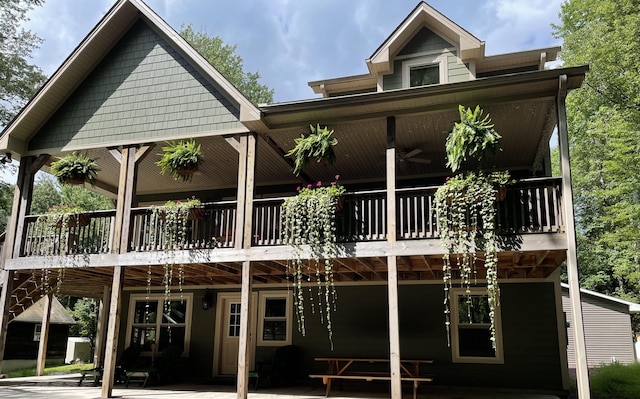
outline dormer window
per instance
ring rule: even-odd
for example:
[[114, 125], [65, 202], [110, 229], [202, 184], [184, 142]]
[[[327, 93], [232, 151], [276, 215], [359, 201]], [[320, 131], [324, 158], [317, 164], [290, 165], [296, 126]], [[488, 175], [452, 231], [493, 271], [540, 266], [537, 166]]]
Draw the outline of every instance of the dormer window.
[[446, 55], [442, 54], [433, 55], [410, 59], [402, 62], [402, 69], [403, 88], [416, 87], [435, 84], [446, 83]]
[[439, 64], [434, 64], [430, 65], [427, 65], [412, 67], [409, 68], [409, 79], [410, 87], [414, 87], [427, 85], [436, 84], [440, 83], [440, 71]]

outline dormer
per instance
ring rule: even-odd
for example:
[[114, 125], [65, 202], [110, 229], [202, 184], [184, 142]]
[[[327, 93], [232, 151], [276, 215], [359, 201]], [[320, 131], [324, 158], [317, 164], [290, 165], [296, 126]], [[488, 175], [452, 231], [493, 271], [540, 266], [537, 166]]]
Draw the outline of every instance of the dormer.
[[418, 86], [455, 83], [489, 76], [538, 70], [544, 69], [545, 62], [555, 60], [560, 47], [489, 56], [485, 57], [485, 43], [455, 23], [422, 0], [416, 7], [366, 61], [369, 73], [361, 75], [309, 82], [314, 92], [329, 97], [360, 93], [406, 89]]

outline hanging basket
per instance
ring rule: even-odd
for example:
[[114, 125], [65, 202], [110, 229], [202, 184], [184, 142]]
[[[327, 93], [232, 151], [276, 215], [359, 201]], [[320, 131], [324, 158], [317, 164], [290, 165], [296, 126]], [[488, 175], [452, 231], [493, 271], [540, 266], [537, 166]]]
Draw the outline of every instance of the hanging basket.
[[[68, 227], [83, 227], [89, 224], [90, 220], [89, 215], [82, 213], [78, 214], [73, 214], [69, 216], [66, 223]], [[59, 220], [56, 224], [56, 228], [61, 228], [63, 224], [63, 220]]]
[[505, 186], [499, 186], [496, 193], [496, 201], [500, 202], [505, 200], [507, 195], [507, 187]]
[[83, 185], [85, 182], [85, 180], [80, 178], [66, 178], [62, 180], [63, 184], [76, 185]]
[[182, 176], [191, 176], [196, 173], [199, 169], [198, 165], [192, 165], [183, 167], [176, 169], [176, 173], [180, 174]]

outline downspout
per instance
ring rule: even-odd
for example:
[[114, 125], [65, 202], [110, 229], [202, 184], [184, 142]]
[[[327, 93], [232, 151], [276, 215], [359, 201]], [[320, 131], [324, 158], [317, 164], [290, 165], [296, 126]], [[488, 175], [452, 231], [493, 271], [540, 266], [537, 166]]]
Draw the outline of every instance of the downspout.
[[562, 180], [563, 208], [567, 241], [567, 269], [572, 322], [574, 337], [576, 364], [576, 371], [578, 394], [579, 399], [590, 399], [588, 369], [580, 293], [577, 262], [577, 243], [576, 238], [570, 163], [566, 110], [567, 82], [567, 75], [560, 75], [559, 80], [559, 87], [556, 102], [558, 125], [559, 155]]

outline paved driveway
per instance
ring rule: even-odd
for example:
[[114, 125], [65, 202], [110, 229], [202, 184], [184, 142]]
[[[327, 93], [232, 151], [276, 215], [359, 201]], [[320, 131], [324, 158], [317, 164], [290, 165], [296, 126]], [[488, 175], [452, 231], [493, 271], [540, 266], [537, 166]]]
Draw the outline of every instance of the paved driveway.
[[[5, 399], [94, 399], [100, 397], [100, 387], [77, 386], [80, 374], [75, 375], [36, 377], [6, 379], [0, 379], [0, 398]], [[142, 388], [132, 386], [128, 388], [117, 386], [113, 391], [114, 397], [125, 399], [235, 399], [237, 395], [233, 386], [219, 385], [204, 385], [184, 384], [167, 386]], [[424, 386], [418, 395], [418, 399], [559, 399], [554, 395], [527, 394], [516, 392], [498, 392], [494, 391], [461, 389], [431, 386]], [[303, 386], [279, 389], [261, 389], [257, 392], [249, 391], [249, 399], [323, 399], [325, 392], [323, 386]], [[332, 397], [341, 399], [388, 398], [388, 392], [371, 389], [382, 387], [366, 384], [358, 386], [357, 390], [332, 390]], [[407, 389], [403, 398], [412, 398], [411, 389]]]

